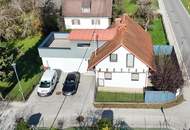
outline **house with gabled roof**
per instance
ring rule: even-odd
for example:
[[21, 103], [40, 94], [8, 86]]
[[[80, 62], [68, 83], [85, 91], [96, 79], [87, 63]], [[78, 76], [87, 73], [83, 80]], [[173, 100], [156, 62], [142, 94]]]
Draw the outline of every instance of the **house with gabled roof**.
[[109, 27], [111, 23], [112, 13], [112, 0], [62, 0], [62, 12], [64, 19], [66, 29], [105, 29]]
[[64, 72], [78, 71], [82, 73], [90, 72], [94, 72], [96, 79], [96, 83], [99, 89], [106, 90], [120, 91], [143, 92], [143, 88], [147, 86], [149, 73], [149, 69], [155, 71], [153, 48], [152, 41], [150, 35], [139, 25], [135, 22], [129, 17], [129, 16], [125, 15], [118, 19], [117, 19], [116, 23], [111, 27], [107, 29], [79, 29], [73, 30], [68, 34], [61, 34], [53, 33], [48, 36], [38, 48], [40, 56], [42, 59], [44, 66], [53, 69], [60, 69]]
[[136, 23], [131, 19], [127, 16], [123, 16], [120, 20], [120, 22], [116, 24], [117, 32], [115, 36], [112, 40], [108, 41], [102, 46], [96, 50], [92, 54], [88, 64], [88, 70], [94, 70], [96, 74], [96, 81], [99, 88], [104, 90], [123, 91], [126, 87], [126, 91], [143, 92], [143, 88], [147, 86], [148, 80], [149, 70], [155, 70], [153, 51], [153, 47], [150, 35], [142, 29], [142, 27]]

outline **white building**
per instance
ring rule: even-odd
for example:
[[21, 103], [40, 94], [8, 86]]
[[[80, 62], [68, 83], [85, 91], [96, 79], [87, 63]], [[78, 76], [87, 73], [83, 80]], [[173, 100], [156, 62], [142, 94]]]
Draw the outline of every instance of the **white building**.
[[63, 15], [66, 29], [105, 29], [109, 27], [111, 22], [112, 12], [112, 0], [63, 0], [63, 6], [62, 11], [63, 9]]
[[104, 90], [123, 91], [139, 92], [143, 92], [143, 88], [147, 86], [148, 81], [149, 70], [155, 70], [153, 51], [153, 48], [151, 38], [148, 33], [143, 30], [140, 26], [127, 16], [123, 16], [122, 18], [117, 21], [113, 27], [108, 29], [90, 30], [91, 29], [74, 30], [69, 34], [58, 33], [54, 33], [50, 34], [38, 48], [40, 56], [42, 59], [44, 66], [53, 69], [60, 69], [64, 72], [68, 72], [77, 71], [84, 73], [91, 71], [95, 72], [96, 78], [96, 82], [100, 89]]
[[99, 89], [106, 90], [120, 91], [143, 92], [143, 88], [147, 86], [148, 81], [149, 69], [155, 70], [152, 45], [151, 38], [148, 33], [143, 30], [140, 26], [127, 17], [123, 17], [122, 21], [117, 27], [117, 33], [112, 40], [107, 42], [95, 52], [93, 53], [89, 62], [88, 69], [96, 71], [96, 79]]

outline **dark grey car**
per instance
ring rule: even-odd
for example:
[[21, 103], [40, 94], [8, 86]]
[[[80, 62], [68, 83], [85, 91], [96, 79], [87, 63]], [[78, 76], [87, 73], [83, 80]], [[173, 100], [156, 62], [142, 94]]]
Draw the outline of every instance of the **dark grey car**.
[[66, 95], [67, 96], [75, 94], [77, 92], [78, 86], [80, 82], [80, 73], [78, 72], [70, 72], [72, 73], [68, 73], [68, 74], [65, 81], [63, 85], [63, 90], [62, 88], [63, 95]]

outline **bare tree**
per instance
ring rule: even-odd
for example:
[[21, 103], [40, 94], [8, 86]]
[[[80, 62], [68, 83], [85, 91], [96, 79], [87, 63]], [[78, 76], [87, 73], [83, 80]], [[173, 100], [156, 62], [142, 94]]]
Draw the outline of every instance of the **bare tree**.
[[0, 40], [7, 40], [19, 38], [23, 38], [32, 35], [40, 30], [41, 25], [40, 20], [40, 16], [37, 8], [35, 7], [34, 6], [33, 0], [7, 0], [3, 2], [2, 2], [0, 6]]

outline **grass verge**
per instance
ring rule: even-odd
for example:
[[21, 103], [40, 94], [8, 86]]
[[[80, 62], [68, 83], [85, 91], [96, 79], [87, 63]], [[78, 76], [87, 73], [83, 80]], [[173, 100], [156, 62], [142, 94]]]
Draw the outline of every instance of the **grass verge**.
[[[23, 79], [20, 81], [21, 85], [24, 95], [25, 98], [29, 98], [28, 97], [33, 90], [36, 85], [38, 84], [41, 77], [42, 73], [39, 73], [37, 74], [31, 78], [27, 80]], [[10, 92], [6, 97], [7, 99], [11, 100], [22, 101], [23, 99], [23, 98], [19, 90], [19, 86], [17, 83], [16, 85]]]
[[159, 18], [155, 18], [152, 23], [151, 26], [151, 28], [149, 32], [152, 38], [153, 44], [156, 45], [164, 45], [168, 44], [168, 42], [164, 27], [162, 21], [161, 17], [157, 17]]
[[[19, 53], [15, 61], [17, 66], [17, 72], [20, 79], [21, 84], [25, 98], [27, 98], [32, 91], [35, 85], [37, 85], [39, 80], [40, 80], [41, 74], [41, 70], [40, 68], [41, 64], [41, 60], [38, 54], [37, 48], [41, 41], [42, 40], [41, 35], [37, 35], [35, 36], [26, 38], [26, 39], [11, 41], [8, 42], [8, 44], [12, 44], [14, 47], [18, 48], [19, 52]], [[15, 100], [19, 101], [23, 99], [22, 98], [20, 91], [19, 93], [19, 86], [15, 76], [14, 74], [14, 79], [6, 83], [1, 83], [1, 87], [3, 84], [5, 89], [0, 88], [1, 91], [1, 89], [3, 90], [2, 92], [3, 96], [10, 100]]]
[[187, 10], [189, 13], [190, 15], [190, 0], [181, 0], [184, 6]]
[[109, 92], [97, 91], [96, 95], [96, 99], [94, 99], [98, 102], [143, 102], [144, 100], [144, 94], [142, 93], [143, 94], [139, 93], [129, 93]]
[[97, 108], [135, 108], [142, 109], [140, 108], [153, 109], [161, 109], [161, 107], [166, 108], [170, 108], [179, 104], [183, 102], [184, 100], [183, 96], [180, 96], [178, 97], [174, 100], [170, 102], [158, 104], [154, 104], [140, 103], [123, 103], [119, 102], [121, 103], [117, 102], [94, 102], [94, 106]]

